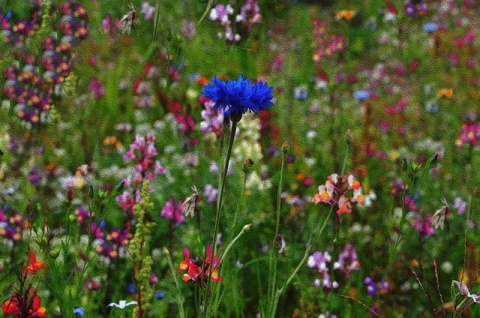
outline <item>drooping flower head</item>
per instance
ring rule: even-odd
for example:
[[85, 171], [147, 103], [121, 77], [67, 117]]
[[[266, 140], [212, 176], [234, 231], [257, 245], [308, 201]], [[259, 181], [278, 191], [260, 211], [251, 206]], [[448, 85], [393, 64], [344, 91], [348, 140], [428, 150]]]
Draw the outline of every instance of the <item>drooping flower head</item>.
[[241, 74], [237, 81], [231, 80], [225, 82], [217, 79], [216, 74], [210, 84], [204, 86], [203, 95], [215, 103], [214, 109], [222, 109], [224, 113], [224, 116], [230, 116], [232, 113], [232, 120], [240, 120], [242, 115], [248, 111], [251, 111], [255, 113], [264, 110], [273, 105], [272, 100], [273, 87], [268, 87], [268, 83], [259, 82], [254, 84], [251, 84], [249, 79], [244, 80]]

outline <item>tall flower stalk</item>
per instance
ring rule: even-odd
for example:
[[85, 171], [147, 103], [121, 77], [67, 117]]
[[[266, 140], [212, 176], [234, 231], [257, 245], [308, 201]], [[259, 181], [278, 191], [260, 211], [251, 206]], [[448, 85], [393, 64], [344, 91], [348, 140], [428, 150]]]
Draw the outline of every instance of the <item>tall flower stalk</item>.
[[150, 284], [150, 280], [153, 261], [151, 255], [148, 254], [148, 244], [151, 237], [151, 232], [155, 223], [148, 220], [148, 213], [153, 208], [153, 204], [149, 200], [149, 195], [150, 181], [145, 179], [142, 189], [141, 196], [141, 200], [135, 207], [136, 228], [134, 237], [130, 243], [129, 252], [134, 264], [134, 272], [137, 285], [137, 298], [138, 304], [134, 310], [133, 317], [145, 317], [147, 311], [151, 304], [154, 292]]
[[[256, 113], [273, 105], [272, 100], [273, 87], [268, 87], [268, 83], [260, 83], [251, 84], [249, 79], [244, 80], [241, 74], [236, 81], [231, 80], [227, 82], [219, 80], [215, 75], [210, 84], [204, 86], [204, 90], [203, 95], [215, 103], [214, 108], [223, 110], [225, 117], [229, 117], [231, 122], [230, 133], [221, 179], [221, 185], [219, 191], [219, 197], [217, 201], [217, 207], [213, 237], [213, 255], [216, 255], [218, 246], [217, 241], [217, 236], [219, 232], [220, 216], [224, 198], [228, 168], [230, 161], [237, 125], [241, 119], [243, 114], [249, 111]], [[213, 271], [210, 271], [206, 287], [203, 294], [203, 309], [202, 316], [209, 317], [215, 315], [215, 308], [212, 308], [212, 299], [215, 299], [210, 290], [210, 283]]]

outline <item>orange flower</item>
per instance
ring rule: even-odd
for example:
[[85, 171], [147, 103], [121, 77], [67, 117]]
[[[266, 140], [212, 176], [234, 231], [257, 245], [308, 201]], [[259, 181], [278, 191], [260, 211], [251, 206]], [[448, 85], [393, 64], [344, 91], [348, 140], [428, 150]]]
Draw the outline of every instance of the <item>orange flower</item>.
[[438, 97], [443, 97], [448, 98], [452, 97], [453, 93], [453, 89], [440, 89], [437, 94], [438, 94]]
[[28, 265], [24, 265], [23, 270], [24, 268], [24, 272], [28, 275], [31, 274], [35, 274], [38, 270], [43, 269], [45, 269], [45, 265], [44, 265], [43, 261], [39, 260], [36, 259], [36, 255], [34, 251], [32, 251], [34, 250], [30, 251], [30, 264]]
[[355, 12], [356, 11], [350, 10], [341, 10], [343, 11], [339, 11], [336, 13], [337, 19], [342, 20], [342, 19], [349, 20], [354, 16]]

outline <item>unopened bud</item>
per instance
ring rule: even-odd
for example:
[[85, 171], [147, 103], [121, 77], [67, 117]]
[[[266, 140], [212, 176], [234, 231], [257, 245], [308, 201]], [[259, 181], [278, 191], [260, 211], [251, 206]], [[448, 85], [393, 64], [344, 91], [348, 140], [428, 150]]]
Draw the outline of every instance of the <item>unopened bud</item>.
[[100, 189], [99, 191], [98, 189], [98, 197], [101, 201], [102, 200], [106, 199], [107, 195], [107, 192]]
[[432, 158], [430, 158], [427, 164], [428, 164], [428, 168], [429, 167], [437, 162], [439, 155], [438, 153], [435, 153]]
[[402, 169], [403, 171], [407, 171], [408, 167], [407, 163], [407, 159], [404, 157], [402, 164]]
[[253, 164], [254, 164], [253, 160], [249, 158], [246, 158], [243, 163], [243, 169], [244, 173], [248, 173], [251, 172]]
[[252, 226], [252, 224], [248, 224], [243, 227], [243, 231], [245, 231], [245, 232], [250, 230]]
[[345, 136], [346, 143], [350, 146], [351, 145], [353, 140], [352, 133], [351, 129], [347, 129]]
[[49, 252], [49, 256], [54, 260], [56, 260], [58, 257], [60, 253], [60, 251], [58, 250], [52, 250]]
[[285, 141], [282, 145], [281, 149], [284, 154], [287, 154], [290, 150], [290, 145], [288, 141]]
[[94, 196], [94, 190], [92, 185], [90, 185], [89, 190], [89, 197], [91, 200]]

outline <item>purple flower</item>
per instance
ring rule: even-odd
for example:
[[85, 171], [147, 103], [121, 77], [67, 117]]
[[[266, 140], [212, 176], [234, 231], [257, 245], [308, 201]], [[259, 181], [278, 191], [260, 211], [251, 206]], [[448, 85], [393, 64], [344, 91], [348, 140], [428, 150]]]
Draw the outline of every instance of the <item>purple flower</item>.
[[155, 7], [150, 5], [148, 2], [143, 2], [141, 6], [141, 11], [144, 15], [144, 19], [147, 20], [152, 20], [155, 12]]
[[460, 197], [456, 197], [454, 200], [453, 206], [456, 210], [457, 208], [457, 215], [461, 215], [465, 214], [467, 205], [467, 202], [463, 201], [464, 200]]
[[94, 78], [90, 80], [88, 87], [90, 89], [94, 96], [97, 100], [104, 96], [105, 94], [105, 92], [103, 82], [97, 79]]
[[161, 211], [161, 216], [166, 218], [170, 220], [173, 223], [184, 223], [186, 219], [182, 216], [181, 212], [183, 209], [183, 201], [178, 199], [177, 206], [176, 208], [172, 197], [170, 197], [168, 201], [163, 207]]
[[217, 202], [215, 201], [217, 201], [218, 191], [219, 193], [218, 189], [214, 188], [211, 184], [207, 184], [204, 189], [204, 193], [207, 197], [207, 203]]

